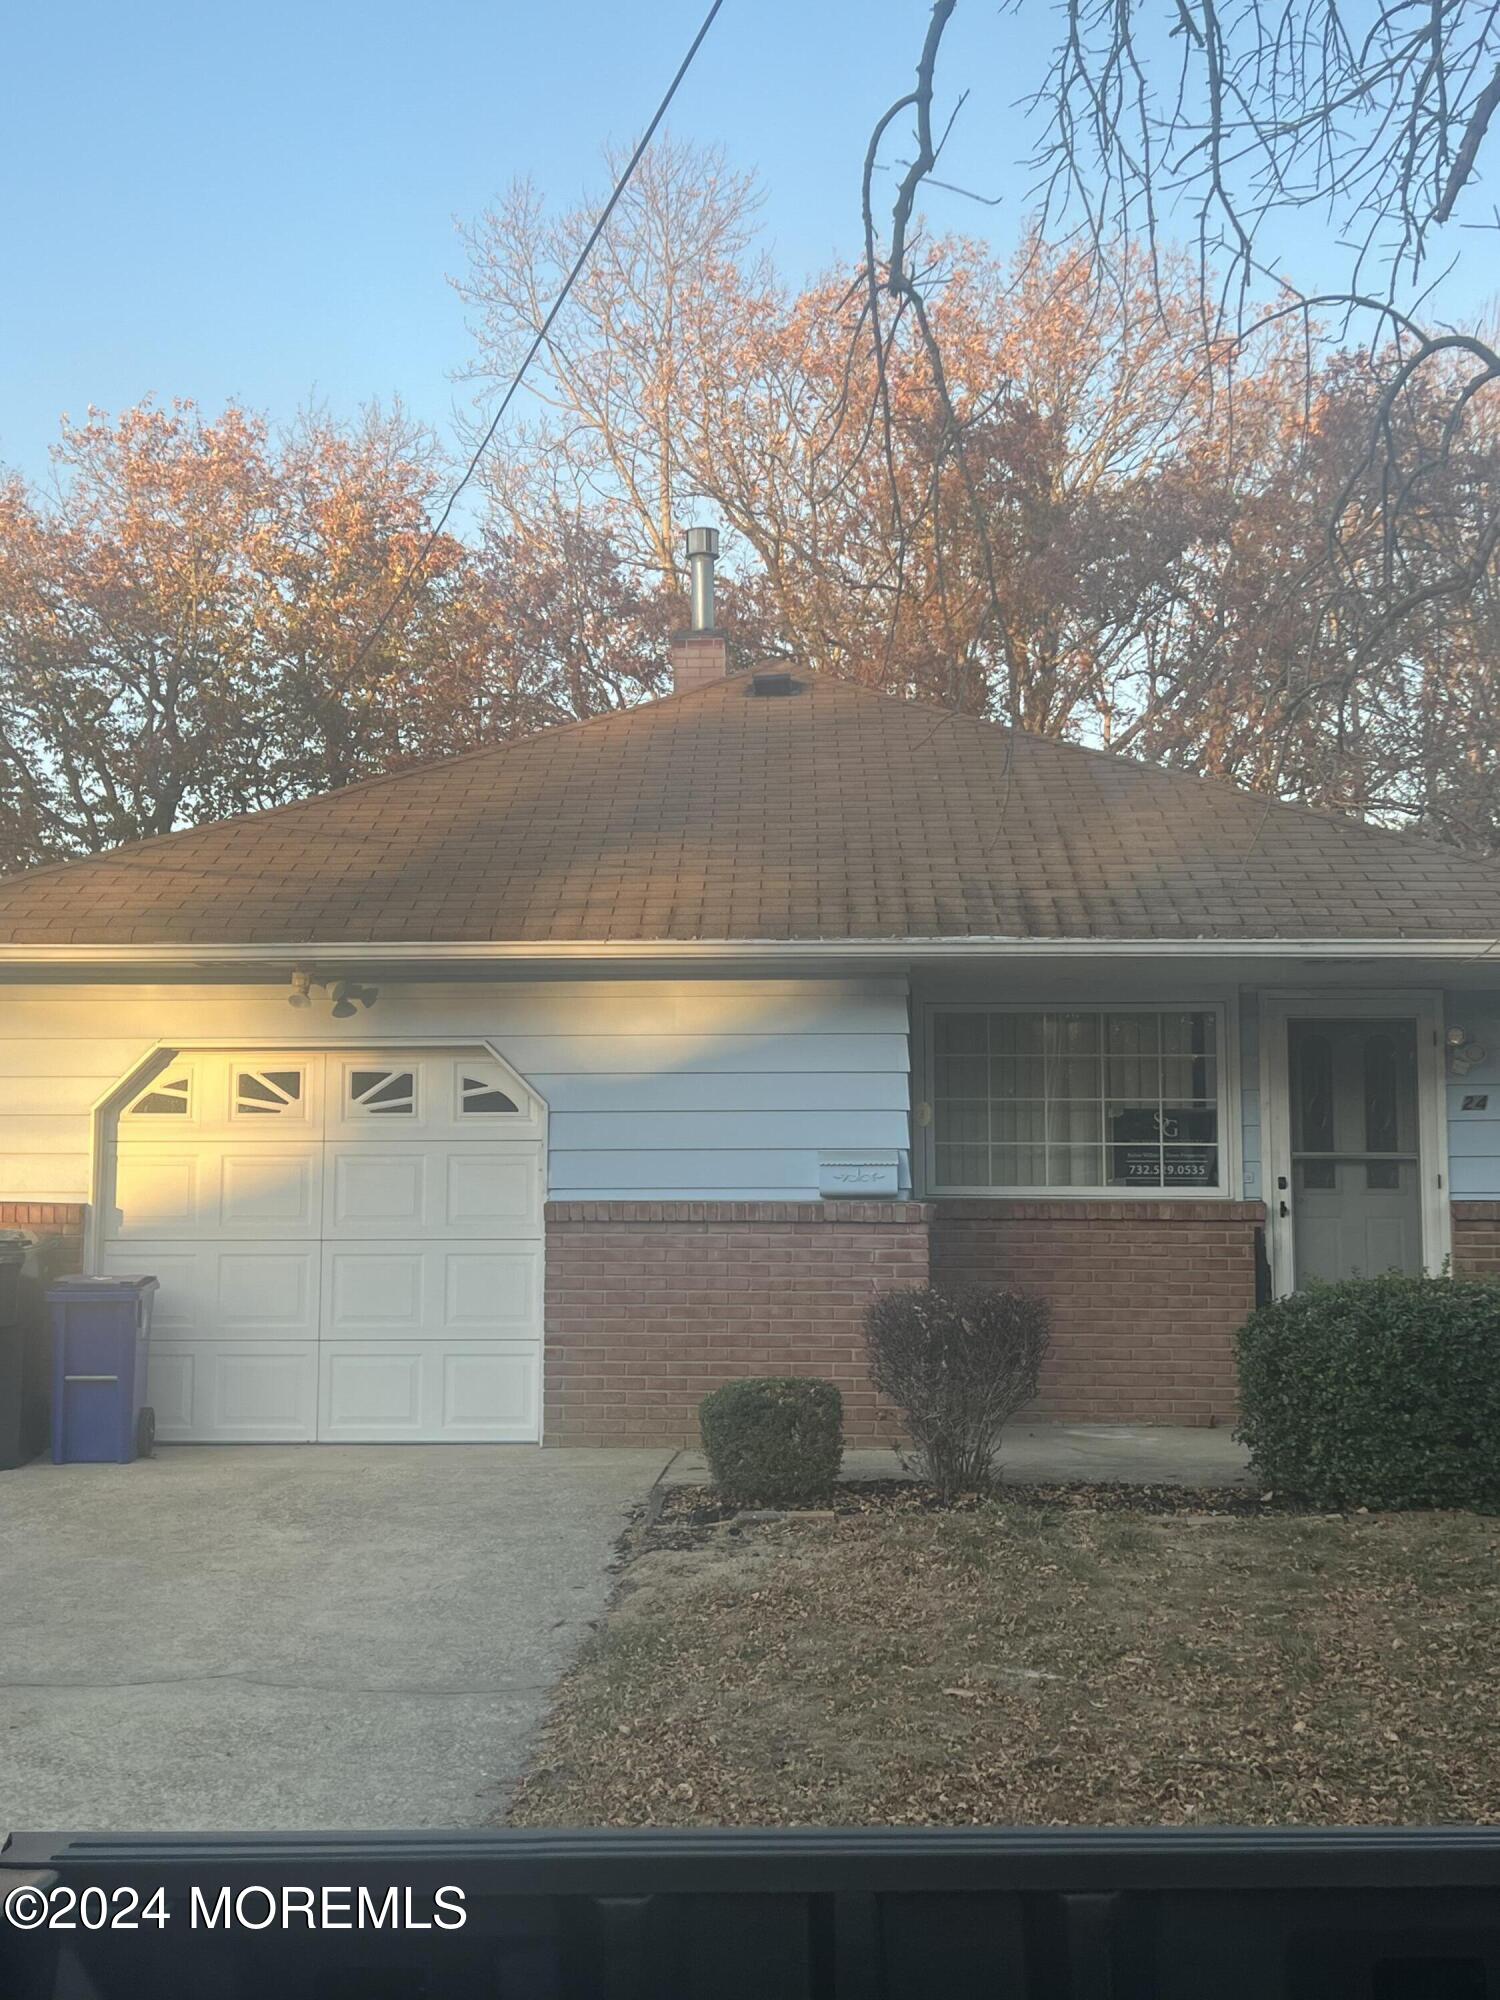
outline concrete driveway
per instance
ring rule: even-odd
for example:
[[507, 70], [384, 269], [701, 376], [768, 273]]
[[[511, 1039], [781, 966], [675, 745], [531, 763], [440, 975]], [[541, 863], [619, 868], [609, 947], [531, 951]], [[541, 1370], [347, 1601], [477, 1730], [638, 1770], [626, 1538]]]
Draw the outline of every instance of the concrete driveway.
[[522, 1770], [550, 1688], [604, 1606], [611, 1549], [627, 1504], [644, 1496], [670, 1453], [521, 1447], [177, 1447], [132, 1466], [32, 1466], [0, 1474], [0, 1830], [342, 1829], [479, 1826], [494, 1821]]

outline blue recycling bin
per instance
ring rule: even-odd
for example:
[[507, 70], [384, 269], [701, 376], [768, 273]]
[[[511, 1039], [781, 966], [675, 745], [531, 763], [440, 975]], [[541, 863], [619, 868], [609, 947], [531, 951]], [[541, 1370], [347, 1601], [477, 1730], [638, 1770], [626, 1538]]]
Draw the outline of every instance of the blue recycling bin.
[[145, 1401], [152, 1306], [159, 1282], [154, 1276], [100, 1277], [68, 1276], [49, 1286], [47, 1296], [52, 1332], [52, 1458], [55, 1463], [128, 1462], [150, 1454], [154, 1438], [154, 1414]]

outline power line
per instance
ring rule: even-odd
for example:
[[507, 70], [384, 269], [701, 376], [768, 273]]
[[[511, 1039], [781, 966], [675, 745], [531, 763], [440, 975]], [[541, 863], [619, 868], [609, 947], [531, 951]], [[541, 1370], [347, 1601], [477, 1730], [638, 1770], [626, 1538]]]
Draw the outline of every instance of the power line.
[[393, 596], [355, 655], [350, 671], [361, 664], [420, 575], [457, 502], [474, 475], [528, 369], [549, 336], [552, 327], [673, 100], [724, 2], [713, 1], [654, 113], [505, 392], [484, 435], [419, 552]]

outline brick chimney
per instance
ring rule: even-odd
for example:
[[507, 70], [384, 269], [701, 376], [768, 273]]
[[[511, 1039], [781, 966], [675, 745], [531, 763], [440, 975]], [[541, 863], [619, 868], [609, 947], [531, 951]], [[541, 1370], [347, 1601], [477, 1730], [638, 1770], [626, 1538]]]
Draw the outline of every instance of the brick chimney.
[[674, 692], [690, 691], [727, 677], [727, 651], [725, 638], [715, 625], [714, 594], [714, 564], [719, 550], [719, 532], [706, 526], [688, 529], [686, 539], [691, 581], [691, 622], [689, 628], [674, 635], [670, 651]]

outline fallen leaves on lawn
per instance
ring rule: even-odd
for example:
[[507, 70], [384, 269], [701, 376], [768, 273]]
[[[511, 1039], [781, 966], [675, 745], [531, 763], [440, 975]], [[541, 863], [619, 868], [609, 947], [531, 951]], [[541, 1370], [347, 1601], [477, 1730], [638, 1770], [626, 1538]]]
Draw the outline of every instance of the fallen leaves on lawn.
[[703, 1494], [685, 1494], [634, 1542], [611, 1615], [560, 1689], [539, 1758], [512, 1807], [513, 1823], [641, 1825], [1500, 1822], [1500, 1522], [1462, 1514], [1314, 1516], [1271, 1508], [1255, 1492], [1214, 1492], [1197, 1509], [1177, 1505], [1174, 1489], [1032, 1492], [942, 1512], [910, 1488], [853, 1490], [823, 1522], [731, 1524]]

